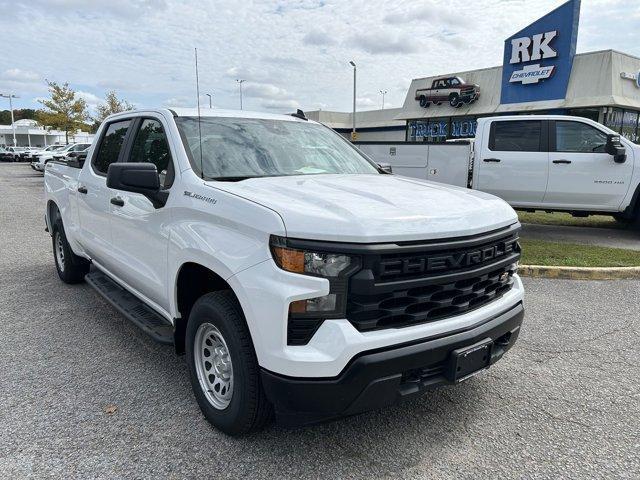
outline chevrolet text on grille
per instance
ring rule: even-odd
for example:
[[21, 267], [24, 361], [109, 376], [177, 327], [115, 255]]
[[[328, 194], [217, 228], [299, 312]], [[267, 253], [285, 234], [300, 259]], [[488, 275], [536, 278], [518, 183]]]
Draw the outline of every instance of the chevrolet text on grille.
[[518, 239], [515, 238], [490, 246], [472, 250], [443, 255], [438, 255], [419, 257], [404, 259], [389, 259], [380, 261], [379, 266], [379, 274], [381, 277], [401, 274], [414, 274], [454, 269], [458, 269], [480, 264], [503, 257], [511, 253], [519, 252]]

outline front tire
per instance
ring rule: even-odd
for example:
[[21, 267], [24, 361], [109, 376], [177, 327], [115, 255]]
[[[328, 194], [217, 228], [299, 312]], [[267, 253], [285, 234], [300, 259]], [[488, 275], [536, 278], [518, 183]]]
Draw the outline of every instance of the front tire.
[[87, 260], [74, 254], [67, 240], [61, 219], [57, 219], [54, 224], [52, 231], [52, 239], [54, 259], [58, 275], [63, 282], [70, 284], [74, 284], [82, 282], [85, 276], [89, 271], [90, 265]]
[[272, 407], [267, 400], [261, 383], [260, 372], [254, 347], [240, 305], [231, 291], [221, 291], [206, 294], [196, 301], [190, 313], [186, 331], [186, 354], [192, 388], [200, 409], [209, 422], [223, 432], [233, 436], [237, 436], [261, 429], [271, 420], [273, 413]]
[[452, 93], [449, 98], [449, 102], [452, 107], [457, 108], [461, 106], [463, 104], [462, 103], [459, 98], [459, 95], [455, 93]]

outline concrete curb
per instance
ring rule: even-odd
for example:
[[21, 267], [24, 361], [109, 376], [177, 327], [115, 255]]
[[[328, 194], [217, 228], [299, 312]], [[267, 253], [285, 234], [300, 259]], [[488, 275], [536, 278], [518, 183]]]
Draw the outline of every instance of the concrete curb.
[[640, 279], [640, 267], [576, 267], [554, 266], [520, 265], [518, 271], [521, 276], [539, 278], [569, 279], [574, 280], [607, 280], [630, 279]]

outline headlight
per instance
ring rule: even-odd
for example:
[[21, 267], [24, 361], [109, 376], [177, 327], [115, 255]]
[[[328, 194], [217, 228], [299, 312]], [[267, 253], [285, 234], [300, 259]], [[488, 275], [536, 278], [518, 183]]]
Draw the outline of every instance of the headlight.
[[[291, 302], [289, 309], [289, 328], [288, 343], [294, 345], [306, 344], [315, 330], [325, 319], [338, 318], [344, 318], [346, 307], [346, 297], [348, 285], [348, 277], [360, 268], [360, 258], [340, 253], [325, 252], [295, 248], [288, 245], [285, 237], [271, 236], [270, 245], [273, 258], [276, 264], [282, 269], [289, 272], [325, 278], [329, 281], [329, 294], [325, 296]], [[298, 332], [302, 333], [303, 329], [306, 333], [301, 336], [296, 336]]]

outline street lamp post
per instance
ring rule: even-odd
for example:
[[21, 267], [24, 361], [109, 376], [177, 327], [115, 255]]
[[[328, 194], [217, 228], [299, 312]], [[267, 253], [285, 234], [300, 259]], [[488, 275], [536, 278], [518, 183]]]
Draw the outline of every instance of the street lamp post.
[[10, 107], [11, 117], [13, 136], [13, 147], [17, 146], [16, 140], [16, 136], [15, 125], [13, 108], [12, 103], [12, 99], [15, 98], [20, 98], [12, 94], [4, 94], [0, 93], [0, 97], [7, 98], [9, 99]]
[[212, 95], [208, 93], [204, 94], [209, 97], [209, 104], [211, 110], [212, 108]]
[[240, 97], [240, 109], [243, 110], [243, 106], [242, 89], [242, 84], [247, 80], [243, 79], [236, 79], [236, 81], [239, 85]]
[[356, 137], [356, 65], [354, 61], [349, 61], [350, 65], [352, 65], [353, 69], [353, 110], [352, 114], [353, 120], [352, 137], [352, 141], [355, 141]]
[[382, 109], [384, 109], [385, 97], [385, 95], [389, 92], [386, 90], [380, 90], [379, 92], [382, 96]]

